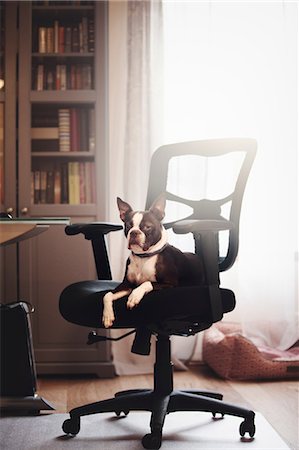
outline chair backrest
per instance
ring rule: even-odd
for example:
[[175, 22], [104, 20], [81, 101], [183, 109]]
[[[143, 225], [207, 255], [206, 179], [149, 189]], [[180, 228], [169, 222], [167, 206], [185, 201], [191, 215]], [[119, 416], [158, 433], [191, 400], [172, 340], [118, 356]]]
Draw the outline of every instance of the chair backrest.
[[[256, 154], [257, 144], [254, 139], [235, 138], [194, 141], [165, 145], [157, 149], [152, 157], [150, 169], [149, 182], [146, 204], [147, 209], [161, 192], [166, 192], [167, 204], [166, 210], [165, 227], [170, 228], [177, 221], [183, 219], [227, 219], [234, 223], [234, 228], [227, 232], [225, 249], [219, 260], [219, 267], [220, 271], [226, 270], [232, 266], [237, 256], [239, 244], [239, 227], [241, 206], [244, 192], [248, 177]], [[172, 217], [168, 217], [169, 210]]]

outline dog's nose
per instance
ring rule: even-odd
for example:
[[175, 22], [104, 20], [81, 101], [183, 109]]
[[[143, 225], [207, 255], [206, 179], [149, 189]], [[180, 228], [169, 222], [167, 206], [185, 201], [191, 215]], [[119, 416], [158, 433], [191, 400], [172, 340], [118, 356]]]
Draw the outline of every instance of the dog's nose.
[[135, 238], [142, 233], [141, 232], [140, 230], [132, 230], [130, 234], [130, 237], [134, 239]]

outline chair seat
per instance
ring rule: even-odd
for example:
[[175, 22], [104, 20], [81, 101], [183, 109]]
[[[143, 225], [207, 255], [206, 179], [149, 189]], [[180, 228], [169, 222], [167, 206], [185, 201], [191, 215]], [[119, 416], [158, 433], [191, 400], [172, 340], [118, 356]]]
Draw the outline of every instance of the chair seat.
[[[167, 288], [160, 290], [150, 292], [143, 298], [139, 305], [130, 311], [126, 306], [127, 296], [114, 302], [114, 306], [115, 320], [113, 328], [134, 328], [141, 326], [152, 324], [159, 324], [173, 318], [181, 318], [185, 320], [189, 317], [200, 322], [211, 322], [212, 318], [208, 290], [205, 286], [190, 286], [186, 287]], [[65, 288], [60, 297], [60, 311], [63, 317], [70, 322], [85, 326], [100, 328], [102, 327], [101, 319], [103, 308], [103, 298], [106, 292], [116, 287], [120, 282], [96, 280], [90, 281], [83, 281], [72, 284]], [[235, 305], [235, 297], [233, 292], [227, 289], [220, 289], [223, 307], [223, 312], [226, 313], [234, 309]]]

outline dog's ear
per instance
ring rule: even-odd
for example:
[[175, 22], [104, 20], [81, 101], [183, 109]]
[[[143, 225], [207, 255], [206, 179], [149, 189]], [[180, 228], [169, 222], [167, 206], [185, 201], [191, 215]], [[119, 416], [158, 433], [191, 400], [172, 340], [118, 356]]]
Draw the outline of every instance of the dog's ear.
[[120, 214], [120, 217], [123, 222], [125, 221], [125, 218], [127, 213], [132, 211], [132, 209], [130, 205], [122, 200], [118, 197], [117, 198], [117, 203]]
[[150, 210], [156, 217], [160, 222], [164, 217], [165, 215], [166, 197], [165, 193], [161, 193], [158, 198], [155, 200], [150, 208]]

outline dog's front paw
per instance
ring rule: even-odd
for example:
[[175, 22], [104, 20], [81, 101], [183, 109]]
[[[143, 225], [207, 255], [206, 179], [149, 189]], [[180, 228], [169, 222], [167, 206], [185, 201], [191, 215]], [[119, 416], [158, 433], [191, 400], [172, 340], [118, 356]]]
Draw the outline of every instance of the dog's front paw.
[[132, 309], [139, 304], [144, 295], [144, 291], [139, 287], [135, 289], [134, 289], [128, 298], [127, 305], [128, 309]]
[[104, 311], [103, 314], [102, 322], [105, 328], [109, 328], [113, 325], [115, 318], [113, 311], [114, 310], [107, 312]]
[[144, 295], [153, 290], [153, 287], [151, 282], [147, 281], [142, 284], [133, 290], [129, 297], [128, 296], [127, 306], [129, 309], [133, 309], [134, 307], [138, 305], [144, 296]]
[[113, 325], [115, 318], [112, 303], [111, 297], [112, 295], [109, 291], [104, 297], [104, 302], [103, 300], [104, 306], [103, 311], [102, 322], [105, 328], [109, 328]]

